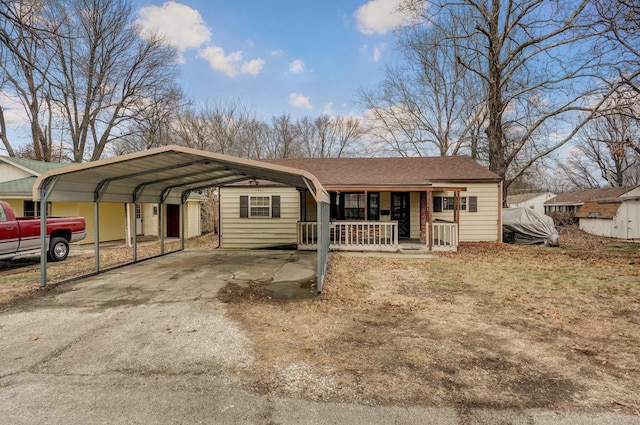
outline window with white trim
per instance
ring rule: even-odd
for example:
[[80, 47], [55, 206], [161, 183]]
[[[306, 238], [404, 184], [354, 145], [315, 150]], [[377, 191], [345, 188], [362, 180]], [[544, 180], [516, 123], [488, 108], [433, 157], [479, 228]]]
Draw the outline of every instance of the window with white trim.
[[268, 218], [272, 215], [270, 214], [271, 208], [271, 196], [249, 196], [249, 203], [248, 216], [253, 218], [255, 217]]
[[280, 218], [280, 195], [262, 195], [252, 195], [240, 196], [240, 218]]
[[[433, 201], [433, 208], [434, 212], [451, 211], [455, 211], [455, 197], [434, 196]], [[477, 197], [475, 196], [468, 197], [469, 205], [469, 212], [477, 212]], [[460, 211], [467, 211], [467, 197], [460, 197]]]

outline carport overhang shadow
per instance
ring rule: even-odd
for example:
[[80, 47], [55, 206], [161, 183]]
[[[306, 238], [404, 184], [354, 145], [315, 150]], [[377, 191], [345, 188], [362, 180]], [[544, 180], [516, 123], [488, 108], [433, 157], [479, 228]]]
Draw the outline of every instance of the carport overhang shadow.
[[[101, 202], [132, 204], [145, 203], [159, 203], [159, 224], [164, 222], [163, 212], [165, 204], [177, 204], [181, 205], [180, 224], [180, 247], [178, 251], [185, 250], [185, 203], [192, 192], [207, 188], [222, 186], [251, 179], [268, 180], [308, 190], [317, 202], [318, 228], [317, 269], [317, 292], [321, 293], [323, 285], [329, 248], [329, 231], [330, 197], [316, 177], [306, 171], [257, 161], [238, 158], [177, 146], [171, 145], [141, 152], [71, 166], [45, 173], [38, 177], [33, 189], [33, 200], [40, 202], [41, 287], [47, 286], [47, 258], [48, 240], [46, 231], [47, 203], [52, 201], [67, 202], [92, 202], [94, 206], [94, 245], [95, 263], [93, 272], [80, 277], [90, 276], [114, 268], [102, 269], [100, 263], [100, 245], [99, 206]], [[133, 255], [130, 264], [138, 262], [137, 253], [137, 222], [133, 219]], [[165, 228], [159, 225], [160, 256], [165, 255]]]

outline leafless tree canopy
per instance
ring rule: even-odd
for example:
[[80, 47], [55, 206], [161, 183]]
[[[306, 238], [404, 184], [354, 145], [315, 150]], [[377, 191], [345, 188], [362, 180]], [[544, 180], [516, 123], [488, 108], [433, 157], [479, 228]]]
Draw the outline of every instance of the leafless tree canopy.
[[[51, 161], [54, 140], [66, 151], [70, 160], [77, 162], [100, 159], [108, 145], [132, 129], [131, 121], [140, 113], [148, 111], [150, 104], [175, 99], [176, 52], [157, 37], [139, 35], [134, 21], [135, 17], [131, 2], [127, 0], [68, 0], [62, 1], [20, 0], [7, 3], [8, 11], [1, 15], [2, 69], [8, 78], [11, 88], [19, 98], [28, 114], [30, 120], [34, 154], [37, 160]], [[8, 152], [12, 152], [9, 141], [2, 139]]]
[[637, 142], [640, 138], [640, 120], [636, 117], [640, 116], [640, 94], [625, 85], [615, 92], [603, 106], [596, 117], [587, 124], [578, 135], [575, 149], [571, 153], [568, 159], [560, 166], [566, 175], [566, 179], [576, 188], [596, 188], [604, 185], [612, 187], [628, 187], [640, 184], [640, 154], [636, 153]]
[[399, 33], [399, 46], [407, 59], [404, 65], [389, 69], [383, 83], [375, 91], [364, 91], [362, 97], [374, 119], [376, 136], [401, 155], [429, 152], [444, 155], [465, 153], [485, 162], [490, 169], [505, 179], [505, 190], [539, 161], [570, 141], [604, 103], [614, 89], [609, 83], [612, 74], [613, 46], [602, 41], [606, 28], [592, 24], [596, 6], [590, 0], [490, 0], [432, 1], [426, 8], [424, 0], [406, 0], [401, 7], [420, 18], [420, 23]]
[[475, 41], [471, 39], [456, 37], [459, 21], [465, 21], [466, 17], [457, 15], [465, 10], [443, 10], [436, 28], [430, 25], [417, 25], [399, 32], [397, 38], [398, 50], [405, 56], [402, 64], [387, 67], [384, 80], [378, 88], [364, 88], [360, 90], [360, 98], [371, 123], [372, 136], [381, 143], [378, 149], [398, 155], [409, 156], [470, 154], [475, 159], [478, 155], [479, 140], [483, 137], [480, 131], [486, 121], [486, 110], [483, 103], [482, 81], [462, 64], [459, 58]]

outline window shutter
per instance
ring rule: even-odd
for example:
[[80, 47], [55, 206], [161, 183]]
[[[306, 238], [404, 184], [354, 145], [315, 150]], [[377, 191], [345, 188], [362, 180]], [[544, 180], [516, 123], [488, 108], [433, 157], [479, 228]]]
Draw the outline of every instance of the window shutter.
[[272, 218], [279, 218], [280, 216], [280, 196], [278, 195], [273, 195], [271, 199], [271, 214]]
[[433, 198], [433, 211], [436, 212], [442, 212], [442, 197], [441, 197], [438, 196]]
[[243, 218], [247, 218], [248, 216], [248, 196], [240, 196], [240, 217]]
[[469, 212], [477, 212], [477, 196], [471, 196], [468, 198], [469, 202]]

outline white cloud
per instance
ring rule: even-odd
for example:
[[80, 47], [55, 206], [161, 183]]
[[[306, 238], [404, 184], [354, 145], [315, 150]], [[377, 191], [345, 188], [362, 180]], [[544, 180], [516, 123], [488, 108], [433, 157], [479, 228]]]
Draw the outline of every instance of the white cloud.
[[157, 33], [164, 37], [167, 42], [175, 47], [181, 52], [189, 48], [198, 48], [209, 41], [211, 34], [209, 29], [198, 11], [186, 5], [173, 1], [169, 1], [160, 6], [149, 6], [141, 8], [138, 13], [139, 17], [138, 22], [141, 27], [141, 34]]
[[255, 77], [259, 74], [261, 70], [265, 63], [265, 61], [261, 59], [255, 59], [248, 62], [243, 63], [240, 69], [242, 73], [247, 73]]
[[274, 50], [269, 53], [273, 56], [283, 56], [285, 51], [277, 49], [279, 50]]
[[209, 46], [199, 51], [198, 56], [208, 61], [211, 69], [222, 72], [231, 77], [236, 76], [241, 73], [257, 76], [265, 63], [261, 58], [243, 62], [243, 51], [238, 51], [226, 54], [223, 48], [218, 46]]
[[386, 43], [385, 45], [384, 43], [379, 46], [374, 48], [373, 51], [372, 61], [374, 62], [378, 62], [381, 59], [382, 53], [386, 47]]
[[354, 14], [357, 21], [357, 26], [359, 31], [367, 35], [380, 34], [384, 34], [405, 23], [409, 20], [409, 15], [404, 14], [398, 10], [403, 0], [370, 0], [358, 9]]
[[332, 115], [334, 111], [333, 110], [333, 104], [331, 101], [324, 106], [322, 113], [324, 115]]
[[13, 94], [4, 91], [0, 91], [0, 105], [2, 105], [5, 123], [8, 127], [16, 127], [29, 124], [29, 119], [21, 103]]
[[289, 63], [289, 70], [293, 73], [301, 73], [304, 71], [305, 65], [304, 61], [300, 60], [301, 59], [297, 59]]
[[309, 97], [304, 95], [293, 92], [289, 95], [290, 100], [290, 104], [296, 107], [300, 108], [313, 109], [313, 105], [309, 102]]
[[239, 72], [243, 55], [241, 51], [234, 52], [227, 55], [225, 54], [224, 49], [218, 46], [209, 46], [199, 52], [198, 56], [208, 61], [211, 68], [224, 73], [229, 76], [236, 76]]

